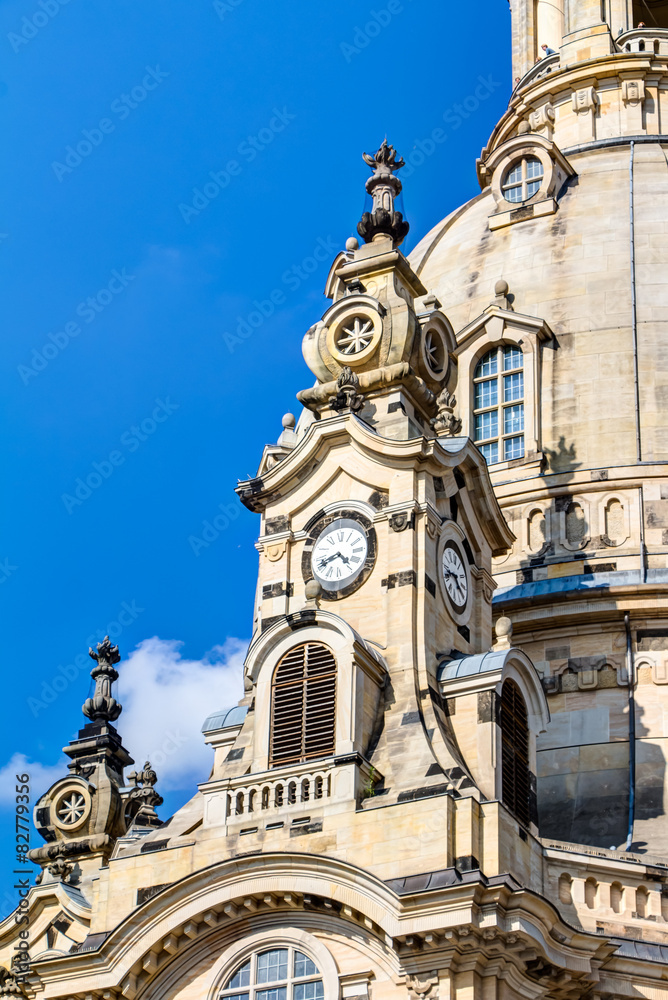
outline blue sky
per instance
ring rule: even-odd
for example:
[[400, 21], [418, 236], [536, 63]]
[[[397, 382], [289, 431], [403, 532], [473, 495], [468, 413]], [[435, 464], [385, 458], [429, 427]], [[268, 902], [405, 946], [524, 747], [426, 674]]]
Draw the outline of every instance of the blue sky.
[[[276, 441], [284, 411], [298, 412], [294, 393], [312, 383], [300, 353], [303, 334], [326, 308], [322, 291], [330, 261], [352, 233], [365, 206], [363, 150], [374, 151], [385, 135], [416, 168], [404, 172], [404, 210], [412, 226], [405, 251], [452, 209], [476, 194], [475, 159], [511, 94], [510, 16], [506, 0], [479, 0], [466, 6], [464, 24], [445, 0], [381, 0], [377, 3], [250, 0], [144, 3], [128, 0], [0, 0], [0, 114], [2, 118], [0, 265], [2, 299], [0, 565], [5, 723], [0, 734], [0, 899], [12, 882], [14, 832], [11, 800], [14, 767], [32, 771], [34, 799], [60, 771], [60, 751], [85, 721], [79, 709], [88, 692], [87, 644], [111, 628], [123, 656], [118, 696], [127, 706], [117, 725], [139, 763], [152, 753], [165, 799], [164, 818], [206, 777], [208, 757], [195, 732], [209, 710], [238, 700], [244, 643], [250, 636], [257, 558], [258, 518], [236, 504], [235, 482], [255, 472], [264, 443]], [[224, 505], [230, 525], [205, 546], [195, 543]], [[441, 145], [428, 141], [436, 127], [446, 134]], [[477, 101], [482, 76], [490, 94]]]

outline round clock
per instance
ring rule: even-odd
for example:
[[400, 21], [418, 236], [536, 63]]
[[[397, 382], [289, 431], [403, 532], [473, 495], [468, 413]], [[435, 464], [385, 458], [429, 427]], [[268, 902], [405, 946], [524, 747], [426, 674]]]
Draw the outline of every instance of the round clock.
[[305, 583], [314, 578], [321, 585], [323, 592], [322, 597], [326, 600], [338, 600], [348, 596], [364, 583], [373, 569], [376, 553], [376, 537], [372, 522], [366, 517], [354, 510], [340, 509], [335, 512], [320, 516], [317, 521], [309, 526], [302, 562], [302, 569]]
[[347, 518], [338, 518], [320, 534], [312, 552], [312, 570], [314, 578], [321, 584], [324, 590], [341, 590], [354, 581], [364, 568], [368, 551], [367, 534], [358, 521]]
[[467, 604], [469, 592], [469, 584], [468, 573], [465, 559], [456, 543], [450, 540], [446, 542], [442, 554], [441, 569], [443, 582], [445, 590], [455, 611], [460, 614], [465, 610]]

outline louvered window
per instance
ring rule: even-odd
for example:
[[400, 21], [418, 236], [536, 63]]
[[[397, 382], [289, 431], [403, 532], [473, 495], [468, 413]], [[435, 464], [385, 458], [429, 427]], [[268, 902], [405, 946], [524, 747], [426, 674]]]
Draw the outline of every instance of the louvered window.
[[335, 744], [336, 688], [336, 662], [331, 651], [323, 645], [316, 643], [305, 643], [290, 650], [280, 661], [275, 671], [272, 688], [272, 714], [270, 766], [274, 767], [333, 755]]
[[530, 791], [529, 776], [529, 736], [527, 710], [521, 691], [514, 681], [508, 680], [503, 684], [501, 702], [502, 766], [502, 801], [517, 817], [523, 823], [528, 825], [530, 819], [529, 798]]

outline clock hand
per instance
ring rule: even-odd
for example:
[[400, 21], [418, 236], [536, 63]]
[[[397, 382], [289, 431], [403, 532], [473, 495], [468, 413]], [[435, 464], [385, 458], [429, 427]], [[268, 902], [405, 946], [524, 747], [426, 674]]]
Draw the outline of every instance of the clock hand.
[[330, 562], [337, 558], [339, 556], [338, 552], [329, 557], [321, 559], [319, 563], [319, 568], [324, 568]]

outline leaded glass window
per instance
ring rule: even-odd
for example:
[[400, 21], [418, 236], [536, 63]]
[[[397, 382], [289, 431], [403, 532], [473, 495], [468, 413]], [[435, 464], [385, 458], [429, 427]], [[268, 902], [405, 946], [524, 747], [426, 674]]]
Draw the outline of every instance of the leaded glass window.
[[521, 349], [514, 345], [502, 345], [487, 352], [477, 364], [474, 375], [474, 410], [473, 429], [475, 442], [489, 465], [524, 457], [524, 382], [523, 357]]
[[236, 969], [235, 973], [230, 976], [220, 994], [221, 1000], [324, 1000], [324, 988], [320, 971], [314, 962], [307, 955], [293, 947], [283, 947], [260, 951], [254, 954]]

